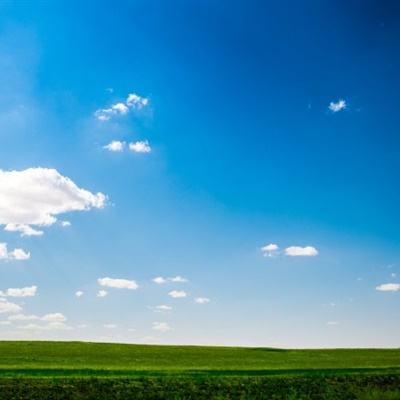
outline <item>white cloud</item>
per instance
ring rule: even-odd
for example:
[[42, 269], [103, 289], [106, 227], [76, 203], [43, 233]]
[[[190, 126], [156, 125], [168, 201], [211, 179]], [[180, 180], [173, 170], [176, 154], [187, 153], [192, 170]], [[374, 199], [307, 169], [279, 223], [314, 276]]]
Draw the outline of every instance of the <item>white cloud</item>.
[[106, 297], [108, 293], [107, 291], [103, 290], [99, 290], [97, 294], [97, 297]]
[[103, 327], [107, 329], [116, 329], [117, 327], [117, 325], [115, 324], [104, 324]]
[[21, 237], [28, 236], [39, 236], [43, 235], [43, 231], [35, 229], [28, 225], [24, 224], [16, 224], [10, 223], [5, 226], [4, 230], [6, 231], [13, 232], [19, 232], [21, 233]]
[[261, 246], [261, 251], [262, 251], [265, 257], [272, 257], [277, 255], [278, 254], [279, 246], [276, 244], [271, 243], [262, 247]]
[[187, 293], [185, 291], [173, 290], [168, 293], [169, 295], [170, 296], [174, 298], [183, 298], [187, 296]]
[[210, 302], [210, 299], [208, 298], [202, 297], [198, 297], [193, 300], [198, 304], [206, 304]]
[[55, 169], [43, 168], [31, 168], [21, 171], [0, 171], [0, 225], [8, 225], [8, 230], [12, 229], [31, 234], [28, 227], [35, 226], [48, 226], [54, 224], [57, 220], [57, 215], [74, 211], [85, 211], [94, 208], [103, 208], [106, 201], [105, 195], [101, 193], [94, 194], [87, 190], [80, 188], [69, 178], [62, 175]]
[[14, 314], [16, 315], [10, 315], [8, 318], [8, 320], [13, 321], [25, 321], [38, 320], [39, 318], [38, 316], [34, 315]]
[[133, 108], [140, 109], [144, 108], [145, 107], [149, 104], [149, 99], [147, 98], [142, 97], [136, 94], [133, 93], [128, 95], [126, 102], [127, 105]]
[[395, 292], [400, 291], [400, 284], [398, 283], [385, 283], [387, 284], [382, 284], [376, 287], [377, 292], [378, 291], [389, 292]]
[[103, 148], [113, 152], [122, 152], [125, 146], [125, 143], [120, 141], [114, 140], [108, 144], [104, 146], [103, 147]]
[[307, 246], [303, 247], [299, 246], [290, 246], [285, 249], [285, 254], [288, 256], [314, 256], [318, 255], [318, 252], [316, 248], [312, 246]]
[[29, 252], [25, 252], [23, 249], [17, 248], [10, 252], [8, 251], [7, 244], [5, 243], [0, 243], [0, 260], [7, 260], [5, 261], [13, 260], [17, 260], [22, 261], [27, 260], [31, 257]]
[[168, 281], [164, 278], [159, 276], [159, 277], [154, 278], [152, 281], [157, 284], [163, 284], [167, 282]]
[[83, 296], [84, 292], [80, 290], [79, 290], [75, 292], [75, 296], [78, 298]]
[[188, 280], [187, 279], [182, 277], [183, 276], [176, 276], [174, 277], [168, 278], [169, 281], [176, 283], [186, 283]]
[[136, 290], [139, 287], [137, 283], [133, 280], [121, 279], [117, 279], [106, 277], [104, 278], [100, 278], [97, 280], [99, 285], [113, 288], [124, 289]]
[[129, 144], [129, 149], [134, 152], [139, 153], [149, 153], [151, 152], [151, 148], [148, 141], [147, 140], [145, 141], [138, 141], [130, 143]]
[[0, 321], [0, 325], [7, 326], [7, 325], [11, 325], [11, 322], [9, 321]]
[[66, 220], [65, 221], [61, 221], [61, 226], [64, 227], [69, 227], [71, 226], [71, 222]]
[[334, 102], [330, 102], [329, 107], [328, 107], [331, 112], [335, 113], [345, 109], [347, 106], [346, 101], [342, 99], [339, 99], [336, 103]]
[[120, 115], [126, 115], [131, 110], [141, 110], [149, 104], [149, 100], [136, 94], [129, 94], [125, 102], [125, 103], [120, 102], [113, 105], [109, 108], [101, 109], [97, 110], [94, 114], [96, 118], [100, 121], [104, 122], [105, 121], [109, 121], [112, 117]]
[[10, 302], [4, 298], [0, 298], [0, 314], [7, 313], [17, 313], [21, 311], [22, 309], [20, 306], [14, 303]]
[[164, 284], [169, 282], [178, 283], [185, 283], [189, 281], [185, 278], [181, 276], [170, 277], [166, 278], [159, 276], [155, 278], [152, 281], [157, 284]]
[[4, 292], [0, 291], [0, 296], [15, 297], [32, 297], [36, 295], [37, 291], [37, 286], [29, 286], [31, 287], [17, 288], [10, 288], [8, 289]]
[[64, 322], [68, 319], [61, 313], [51, 313], [44, 315], [41, 319], [42, 321], [51, 322]]
[[39, 330], [43, 331], [50, 330], [72, 330], [73, 328], [68, 326], [63, 322], [49, 322], [49, 323], [45, 325], [33, 324], [33, 323], [17, 327], [19, 328], [17, 329], [28, 330]]
[[152, 329], [158, 331], [162, 332], [166, 332], [172, 330], [172, 329], [167, 323], [163, 322], [153, 322], [152, 327]]

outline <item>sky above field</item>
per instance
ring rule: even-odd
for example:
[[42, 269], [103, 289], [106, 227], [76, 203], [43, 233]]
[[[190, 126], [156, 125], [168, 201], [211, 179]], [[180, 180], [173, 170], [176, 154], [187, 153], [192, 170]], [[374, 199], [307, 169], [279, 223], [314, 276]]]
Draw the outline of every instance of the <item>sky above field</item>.
[[294, 347], [400, 346], [400, 250], [399, 177], [400, 5], [394, 1], [187, 1], [53, 2], [0, 2], [0, 339], [73, 339], [143, 343], [209, 344]]

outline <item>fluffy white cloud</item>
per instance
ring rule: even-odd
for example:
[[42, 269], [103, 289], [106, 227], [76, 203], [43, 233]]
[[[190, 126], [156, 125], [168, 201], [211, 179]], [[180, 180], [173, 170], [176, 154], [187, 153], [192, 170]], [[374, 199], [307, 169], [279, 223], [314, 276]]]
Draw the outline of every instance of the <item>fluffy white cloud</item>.
[[80, 290], [79, 290], [75, 292], [75, 296], [78, 298], [83, 296], [84, 292]]
[[120, 102], [115, 104], [108, 108], [102, 109], [97, 110], [94, 114], [96, 118], [100, 121], [109, 121], [112, 117], [120, 115], [125, 115], [131, 110], [141, 110], [149, 104], [149, 100], [136, 94], [129, 94], [125, 102], [124, 103]]
[[103, 208], [106, 201], [105, 195], [101, 193], [94, 194], [87, 190], [80, 188], [69, 178], [62, 175], [55, 169], [43, 168], [31, 168], [21, 171], [0, 171], [0, 225], [8, 225], [8, 230], [16, 230], [25, 234], [38, 234], [39, 230], [34, 233], [28, 229], [32, 226], [48, 226], [54, 224], [57, 220], [57, 215], [74, 211], [83, 211], [95, 208]]
[[187, 279], [182, 277], [183, 276], [176, 276], [174, 277], [168, 278], [171, 282], [178, 283], [186, 283], [188, 280]]
[[148, 141], [147, 140], [145, 141], [138, 141], [130, 143], [129, 144], [129, 149], [134, 152], [139, 153], [149, 153], [151, 152], [151, 148]]
[[346, 108], [347, 106], [346, 101], [342, 99], [340, 99], [336, 102], [330, 102], [329, 107], [328, 107], [330, 111], [331, 111], [334, 113], [338, 112]]
[[152, 327], [153, 330], [162, 332], [166, 332], [172, 330], [172, 329], [167, 323], [163, 322], [153, 322]]
[[22, 309], [20, 306], [14, 303], [10, 302], [4, 298], [0, 298], [0, 314], [7, 313], [17, 313], [21, 311]]
[[210, 302], [210, 299], [208, 298], [202, 297], [198, 297], [193, 300], [198, 304], [206, 304]]
[[35, 229], [28, 225], [24, 224], [16, 224], [10, 223], [5, 226], [5, 231], [15, 232], [19, 232], [21, 233], [21, 237], [28, 236], [39, 236], [43, 235], [43, 231]]
[[314, 256], [318, 255], [318, 252], [316, 248], [312, 246], [307, 246], [303, 247], [299, 246], [290, 246], [285, 249], [285, 254], [288, 256]]
[[68, 319], [61, 313], [51, 313], [44, 315], [41, 319], [42, 321], [51, 322], [64, 322]]
[[103, 290], [99, 290], [97, 294], [97, 297], [106, 297], [108, 293], [107, 291]]
[[167, 293], [173, 298], [182, 298], [187, 297], [187, 293], [184, 291], [174, 290]]
[[99, 285], [113, 288], [124, 289], [136, 290], [139, 287], [137, 283], [133, 280], [121, 279], [117, 279], [106, 277], [104, 278], [100, 278], [98, 279], [98, 283]]
[[276, 244], [271, 243], [262, 247], [261, 246], [261, 251], [262, 251], [264, 256], [267, 257], [272, 257], [277, 255], [278, 254], [279, 246]]
[[64, 220], [66, 221], [61, 221], [61, 226], [64, 227], [69, 227], [71, 226], [71, 222], [69, 221]]
[[122, 152], [125, 146], [125, 143], [120, 141], [114, 140], [108, 144], [104, 146], [103, 147], [103, 148], [113, 152]]
[[22, 261], [27, 260], [31, 257], [29, 252], [25, 252], [23, 249], [17, 248], [12, 251], [8, 251], [7, 244], [5, 243], [0, 243], [0, 260], [18, 260]]
[[27, 321], [38, 320], [39, 318], [38, 316], [34, 315], [14, 314], [16, 315], [10, 315], [8, 318], [8, 320], [13, 321]]
[[395, 292], [400, 291], [400, 284], [398, 283], [385, 283], [387, 284], [382, 284], [376, 287], [377, 292], [378, 291], [388, 292]]
[[15, 297], [32, 297], [36, 295], [37, 291], [37, 286], [29, 286], [31, 287], [17, 288], [10, 288], [8, 289], [4, 292], [0, 291], [0, 296]]

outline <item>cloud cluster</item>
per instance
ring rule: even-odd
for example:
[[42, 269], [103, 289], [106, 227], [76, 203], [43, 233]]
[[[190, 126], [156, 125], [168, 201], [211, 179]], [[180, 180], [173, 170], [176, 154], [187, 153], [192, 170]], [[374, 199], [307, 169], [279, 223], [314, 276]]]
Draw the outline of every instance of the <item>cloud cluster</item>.
[[16, 248], [12, 251], [8, 251], [8, 248], [6, 243], [0, 243], [0, 261], [2, 260], [6, 261], [15, 260], [24, 261], [29, 259], [30, 257], [30, 253], [25, 251], [24, 250], [20, 248]]
[[114, 104], [108, 108], [96, 110], [94, 114], [97, 119], [102, 122], [109, 121], [112, 117], [117, 116], [126, 115], [131, 111], [140, 110], [149, 105], [149, 99], [140, 96], [136, 94], [129, 94], [125, 101], [126, 102], [119, 102]]
[[346, 109], [347, 105], [346, 101], [342, 99], [340, 99], [336, 102], [330, 102], [330, 103], [328, 107], [331, 112], [335, 113], [340, 111]]
[[135, 290], [139, 287], [137, 283], [133, 280], [122, 279], [118, 278], [117, 279], [106, 277], [104, 278], [100, 278], [97, 280], [99, 285], [102, 286], [120, 289], [126, 289]]
[[[300, 256], [316, 256], [319, 254], [317, 249], [312, 246], [290, 246], [283, 249], [283, 254], [287, 256], [295, 257]], [[261, 247], [262, 254], [266, 257], [274, 257], [282, 254], [278, 245], [272, 243]]]
[[32, 226], [48, 226], [54, 224], [57, 220], [57, 215], [74, 211], [85, 211], [94, 208], [102, 209], [106, 201], [106, 196], [101, 193], [94, 194], [87, 190], [78, 187], [71, 179], [60, 174], [57, 170], [48, 168], [30, 168], [22, 171], [6, 171], [0, 170], [0, 225], [5, 225], [5, 230], [20, 232], [22, 236], [35, 236], [42, 235], [42, 231], [32, 228]]
[[[146, 140], [144, 141], [138, 141], [129, 143], [128, 146], [129, 150], [136, 153], [150, 153], [152, 149], [148, 141]], [[126, 143], [121, 141], [115, 140], [114, 140], [102, 147], [105, 149], [112, 152], [121, 152], [125, 149]]]
[[17, 313], [21, 311], [22, 309], [20, 305], [10, 302], [1, 296], [0, 299], [0, 314], [7, 313]]

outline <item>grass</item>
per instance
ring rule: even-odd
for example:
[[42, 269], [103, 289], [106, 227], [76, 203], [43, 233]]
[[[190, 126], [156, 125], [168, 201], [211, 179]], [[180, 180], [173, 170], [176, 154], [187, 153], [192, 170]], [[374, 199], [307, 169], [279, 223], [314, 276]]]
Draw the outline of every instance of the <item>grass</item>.
[[0, 345], [0, 399], [89, 399], [207, 399], [352, 399], [356, 400], [391, 399], [400, 399], [400, 349], [343, 349], [321, 350], [290, 350], [266, 348], [207, 347], [195, 346], [162, 346], [69, 342], [56, 342], [2, 341]]

